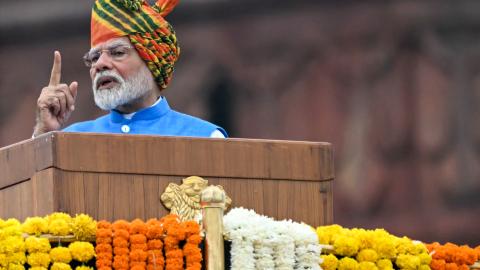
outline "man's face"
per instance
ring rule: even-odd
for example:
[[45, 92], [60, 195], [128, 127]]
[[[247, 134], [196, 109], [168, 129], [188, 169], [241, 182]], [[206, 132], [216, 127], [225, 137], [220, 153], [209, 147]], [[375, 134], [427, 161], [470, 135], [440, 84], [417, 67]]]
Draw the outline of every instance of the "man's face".
[[127, 37], [122, 37], [113, 39], [98, 45], [90, 50], [89, 54], [95, 57], [91, 57], [92, 65], [90, 69], [90, 73], [95, 101], [98, 106], [105, 110], [110, 110], [129, 103], [144, 96], [153, 91], [154, 83], [153, 77], [147, 67], [130, 42]]

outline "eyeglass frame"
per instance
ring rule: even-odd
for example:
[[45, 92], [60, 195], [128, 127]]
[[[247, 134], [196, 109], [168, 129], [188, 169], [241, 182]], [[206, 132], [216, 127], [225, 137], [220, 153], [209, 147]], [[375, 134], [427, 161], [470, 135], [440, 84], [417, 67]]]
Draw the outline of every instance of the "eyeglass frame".
[[[109, 57], [113, 60], [116, 61], [120, 61], [126, 58], [129, 54], [132, 49], [136, 49], [133, 46], [125, 44], [114, 44], [105, 49], [93, 49], [85, 54], [83, 57], [84, 64], [89, 68], [90, 68], [97, 63], [98, 59], [101, 57], [104, 52], [106, 52]], [[119, 48], [123, 48], [127, 49], [124, 53], [124, 55], [118, 56], [114, 56], [114, 50]], [[92, 54], [98, 54], [98, 58], [94, 62]]]

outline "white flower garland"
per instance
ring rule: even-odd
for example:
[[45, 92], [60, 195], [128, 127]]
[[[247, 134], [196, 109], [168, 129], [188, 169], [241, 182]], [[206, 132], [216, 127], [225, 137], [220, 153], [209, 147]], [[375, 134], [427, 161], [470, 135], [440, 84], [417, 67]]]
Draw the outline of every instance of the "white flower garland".
[[231, 258], [231, 270], [238, 270], [243, 269], [250, 270], [257, 269], [261, 270], [272, 269], [288, 270], [295, 269], [304, 269], [321, 270], [320, 265], [321, 262], [320, 257], [321, 250], [316, 233], [307, 225], [297, 223], [290, 221], [275, 221], [271, 218], [256, 214], [254, 211], [241, 208], [236, 208], [231, 210], [228, 214], [224, 216], [224, 223], [225, 239], [232, 241]]

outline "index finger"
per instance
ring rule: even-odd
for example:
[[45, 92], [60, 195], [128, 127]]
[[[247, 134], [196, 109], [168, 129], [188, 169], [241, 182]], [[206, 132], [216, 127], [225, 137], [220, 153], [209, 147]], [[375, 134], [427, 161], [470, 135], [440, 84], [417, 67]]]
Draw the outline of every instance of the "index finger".
[[49, 84], [50, 86], [54, 86], [60, 84], [61, 76], [61, 57], [60, 52], [56, 51], [54, 53], [54, 61], [51, 73], [50, 83]]

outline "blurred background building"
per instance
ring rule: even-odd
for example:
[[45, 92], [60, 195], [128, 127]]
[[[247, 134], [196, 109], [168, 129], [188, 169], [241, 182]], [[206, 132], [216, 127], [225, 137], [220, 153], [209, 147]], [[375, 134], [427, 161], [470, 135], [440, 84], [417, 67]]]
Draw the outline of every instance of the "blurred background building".
[[[475, 0], [450, 1], [444, 0], [353, 1], [301, 0], [247, 0], [239, 1], [217, 0], [184, 0], [168, 18], [177, 32], [182, 50], [173, 81], [165, 93], [174, 109], [210, 120], [226, 128], [232, 137], [320, 141], [334, 143], [337, 175], [334, 191], [335, 222], [347, 227], [384, 228], [397, 235], [406, 235], [420, 240], [480, 244], [480, 2]], [[89, 47], [89, 28], [91, 0], [0, 0], [0, 146], [5, 146], [31, 137], [35, 114], [36, 100], [43, 86], [48, 83], [54, 50], [61, 50], [63, 57], [62, 80], [68, 83], [76, 79], [80, 84], [76, 108], [70, 122], [87, 120], [103, 114], [93, 103], [90, 79], [81, 59]]]

